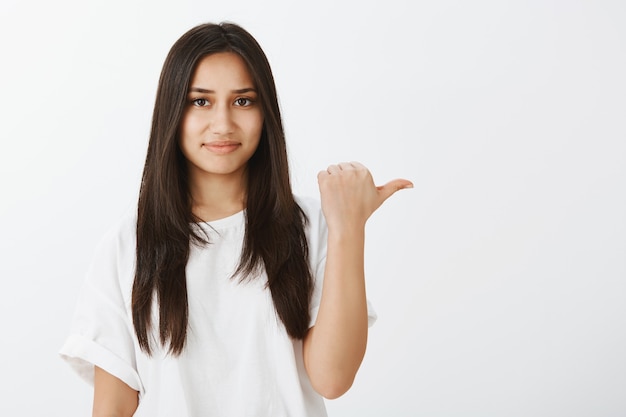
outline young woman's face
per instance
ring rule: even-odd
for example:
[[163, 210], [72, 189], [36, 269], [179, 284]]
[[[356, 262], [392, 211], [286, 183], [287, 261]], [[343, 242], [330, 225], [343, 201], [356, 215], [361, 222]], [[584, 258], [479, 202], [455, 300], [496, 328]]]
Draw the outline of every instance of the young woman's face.
[[190, 179], [212, 178], [216, 176], [242, 176], [248, 161], [258, 146], [263, 125], [263, 116], [254, 83], [242, 58], [233, 52], [211, 54], [200, 61], [193, 75], [188, 93], [188, 102], [181, 122], [180, 135], [180, 147], [188, 162]]

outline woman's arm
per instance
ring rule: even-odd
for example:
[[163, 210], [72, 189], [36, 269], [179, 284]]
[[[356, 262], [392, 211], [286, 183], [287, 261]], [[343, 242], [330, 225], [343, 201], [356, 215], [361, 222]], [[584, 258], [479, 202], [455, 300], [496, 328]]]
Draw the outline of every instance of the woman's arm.
[[138, 392], [116, 377], [96, 366], [94, 372], [94, 390], [93, 417], [131, 417], [138, 407]]
[[365, 222], [381, 204], [396, 191], [413, 186], [408, 180], [395, 180], [377, 188], [368, 170], [361, 164], [354, 162], [330, 166], [327, 171], [319, 172], [318, 177], [323, 211], [328, 225], [328, 238], [327, 255], [321, 301], [315, 325], [310, 329], [303, 341], [303, 354], [305, 368], [314, 389], [323, 396], [330, 399], [343, 395], [350, 387], [359, 368], [365, 352], [367, 341], [367, 310], [364, 271]]

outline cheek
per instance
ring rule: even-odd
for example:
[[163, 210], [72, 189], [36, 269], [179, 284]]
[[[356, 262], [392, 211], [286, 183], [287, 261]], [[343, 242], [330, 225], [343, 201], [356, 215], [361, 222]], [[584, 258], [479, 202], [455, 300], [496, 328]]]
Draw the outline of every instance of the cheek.
[[264, 121], [263, 116], [260, 114], [254, 117], [250, 122], [250, 130], [251, 134], [255, 136], [256, 138], [260, 138], [262, 132]]
[[186, 112], [181, 119], [179, 131], [182, 138], [191, 134], [197, 129], [197, 121], [191, 112]]
[[188, 129], [188, 117], [186, 113], [184, 113], [179, 123], [178, 131], [179, 137], [182, 146], [183, 138], [187, 135]]
[[194, 135], [194, 127], [193, 118], [186, 114], [182, 118], [179, 126], [178, 133], [179, 138], [178, 141], [179, 147], [185, 156], [188, 159], [188, 152], [192, 147]]

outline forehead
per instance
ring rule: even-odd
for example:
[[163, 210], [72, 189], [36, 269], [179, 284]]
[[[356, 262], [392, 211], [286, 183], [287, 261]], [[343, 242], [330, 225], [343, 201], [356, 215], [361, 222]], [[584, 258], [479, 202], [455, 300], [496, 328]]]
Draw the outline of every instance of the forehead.
[[191, 79], [191, 87], [199, 87], [217, 91], [221, 88], [228, 89], [248, 87], [254, 87], [254, 83], [251, 75], [245, 62], [238, 54], [231, 52], [220, 52], [203, 57], [198, 63]]

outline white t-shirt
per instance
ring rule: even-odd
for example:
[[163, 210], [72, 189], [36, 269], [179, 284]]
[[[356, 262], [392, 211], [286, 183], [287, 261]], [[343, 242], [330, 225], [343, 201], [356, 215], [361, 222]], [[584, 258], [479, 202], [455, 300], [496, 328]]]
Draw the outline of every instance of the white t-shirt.
[[[93, 385], [94, 364], [117, 377], [139, 392], [139, 405], [134, 417], [204, 417], [208, 416], [319, 417], [326, 416], [323, 398], [313, 390], [303, 365], [302, 343], [289, 337], [275, 310], [265, 275], [242, 282], [231, 277], [239, 261], [245, 229], [245, 212], [240, 212], [229, 217], [208, 223], [197, 224], [209, 235], [210, 243], [202, 248], [192, 244], [186, 270], [189, 313], [189, 324], [185, 349], [179, 357], [169, 355], [158, 343], [153, 343], [153, 356], [147, 356], [139, 347], [132, 324], [131, 297], [135, 265], [136, 231], [136, 215], [129, 215], [102, 240], [80, 293], [71, 333], [59, 353], [81, 377]], [[306, 231], [309, 246], [310, 266], [315, 278], [315, 287], [311, 302], [311, 327], [315, 323], [320, 301], [326, 255], [327, 230], [319, 202], [309, 199], [297, 198], [309, 221]], [[369, 325], [377, 316], [368, 303]]]

